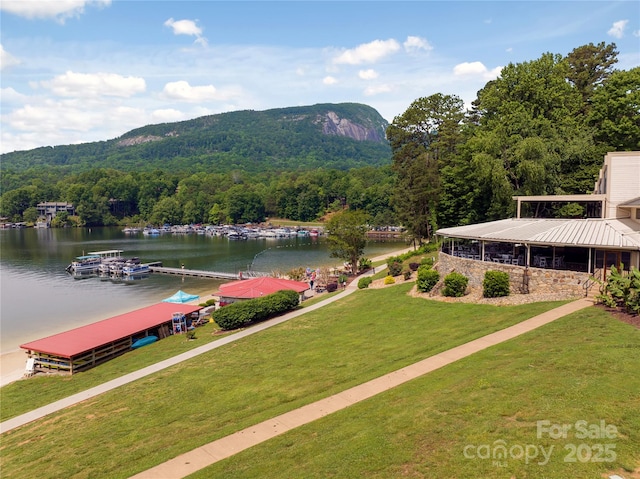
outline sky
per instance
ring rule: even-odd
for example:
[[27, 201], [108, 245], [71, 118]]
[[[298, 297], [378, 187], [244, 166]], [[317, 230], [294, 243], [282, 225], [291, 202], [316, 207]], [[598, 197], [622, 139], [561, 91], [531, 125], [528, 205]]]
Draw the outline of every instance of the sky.
[[0, 153], [50, 146], [108, 140], [145, 125], [186, 120], [212, 114], [249, 109], [256, 110], [327, 103], [356, 102], [372, 106], [389, 122], [406, 110], [415, 99], [437, 93], [457, 95], [469, 106], [486, 82], [497, 77], [503, 66], [537, 59], [546, 52], [563, 55], [587, 43], [615, 43], [619, 52], [617, 68], [627, 70], [640, 65], [640, 10], [637, 1], [329, 1], [23, 0], [0, 0]]

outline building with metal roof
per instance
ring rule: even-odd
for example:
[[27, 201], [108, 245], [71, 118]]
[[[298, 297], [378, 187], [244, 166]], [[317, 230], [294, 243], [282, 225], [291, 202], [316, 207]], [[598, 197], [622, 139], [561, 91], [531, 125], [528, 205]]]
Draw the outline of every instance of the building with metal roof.
[[133, 344], [138, 340], [152, 335], [161, 339], [172, 333], [173, 314], [191, 315], [203, 308], [198, 305], [167, 303], [163, 302], [67, 331], [21, 345], [20, 348], [27, 350], [29, 357], [34, 359], [34, 370], [53, 372], [74, 373], [88, 369], [131, 350]]
[[[517, 217], [513, 218], [471, 225], [440, 229], [435, 233], [443, 239], [442, 253], [461, 258], [527, 268], [531, 267], [578, 271], [604, 279], [607, 271], [612, 265], [627, 271], [632, 266], [640, 269], [640, 151], [628, 152], [616, 152], [607, 154], [591, 195], [528, 196], [514, 197], [517, 202]], [[565, 219], [543, 218], [525, 218], [521, 216], [524, 204], [545, 202], [562, 203], [578, 203], [586, 206], [585, 210], [595, 217]]]

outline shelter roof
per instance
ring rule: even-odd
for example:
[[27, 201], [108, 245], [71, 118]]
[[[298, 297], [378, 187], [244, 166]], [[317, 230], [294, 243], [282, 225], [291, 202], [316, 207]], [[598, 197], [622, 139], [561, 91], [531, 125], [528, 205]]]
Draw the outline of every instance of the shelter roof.
[[171, 321], [173, 313], [180, 312], [186, 315], [200, 310], [201, 306], [195, 305], [168, 303], [160, 303], [110, 318], [31, 342], [20, 345], [20, 348], [53, 355], [65, 358], [70, 358], [120, 339], [128, 337]]
[[265, 276], [246, 280], [240, 280], [220, 285], [220, 292], [221, 296], [242, 299], [248, 299], [255, 298], [283, 290], [292, 290], [301, 293], [309, 289], [309, 284], [302, 282]]
[[492, 222], [441, 229], [435, 233], [441, 236], [488, 241], [507, 242], [560, 246], [603, 247], [622, 249], [640, 250], [640, 225], [632, 220], [616, 219], [515, 219], [511, 218]]
[[640, 197], [638, 197], [628, 201], [618, 204], [619, 207], [625, 207], [640, 206]]

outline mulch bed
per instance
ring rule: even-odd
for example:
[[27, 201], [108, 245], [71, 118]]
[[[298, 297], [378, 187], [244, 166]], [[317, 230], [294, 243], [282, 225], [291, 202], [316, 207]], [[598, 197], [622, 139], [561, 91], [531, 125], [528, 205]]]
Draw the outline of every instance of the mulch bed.
[[634, 326], [640, 330], [640, 315], [635, 315], [631, 314], [619, 309], [611, 308], [601, 304], [594, 305], [610, 313], [614, 318], [618, 320]]

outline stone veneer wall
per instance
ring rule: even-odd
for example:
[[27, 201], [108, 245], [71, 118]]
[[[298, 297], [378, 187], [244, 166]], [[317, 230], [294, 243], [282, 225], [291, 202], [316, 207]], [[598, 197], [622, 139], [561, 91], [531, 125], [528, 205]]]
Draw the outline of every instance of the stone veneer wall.
[[582, 272], [536, 268], [531, 267], [527, 270], [523, 267], [456, 257], [440, 252], [437, 267], [442, 279], [451, 272], [455, 271], [469, 278], [469, 288], [482, 288], [485, 272], [489, 270], [505, 272], [509, 274], [511, 294], [523, 293], [523, 279], [525, 271], [529, 271], [529, 293], [544, 294], [552, 294], [562, 292], [569, 295], [582, 296], [586, 294], [583, 285], [589, 278], [590, 274]]

